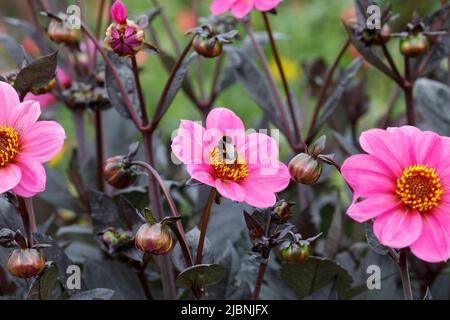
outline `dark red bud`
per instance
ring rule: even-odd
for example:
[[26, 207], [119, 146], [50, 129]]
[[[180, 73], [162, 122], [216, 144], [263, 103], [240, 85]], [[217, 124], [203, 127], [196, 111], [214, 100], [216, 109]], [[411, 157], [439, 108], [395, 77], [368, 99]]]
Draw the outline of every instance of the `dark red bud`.
[[148, 224], [142, 225], [138, 231], [135, 236], [135, 242], [136, 248], [144, 252], [155, 255], [162, 255], [166, 254], [172, 250], [176, 243], [176, 240], [173, 235], [171, 231], [169, 226], [157, 223], [152, 225]]
[[45, 261], [44, 257], [39, 250], [35, 249], [17, 249], [13, 251], [8, 260], [8, 269], [13, 276], [21, 278], [26, 279], [34, 277], [38, 275], [44, 270], [45, 266]]
[[137, 175], [131, 168], [127, 167], [124, 163], [124, 156], [116, 156], [105, 161], [103, 168], [103, 172], [105, 180], [112, 186], [118, 189], [124, 189], [132, 185], [136, 181]]

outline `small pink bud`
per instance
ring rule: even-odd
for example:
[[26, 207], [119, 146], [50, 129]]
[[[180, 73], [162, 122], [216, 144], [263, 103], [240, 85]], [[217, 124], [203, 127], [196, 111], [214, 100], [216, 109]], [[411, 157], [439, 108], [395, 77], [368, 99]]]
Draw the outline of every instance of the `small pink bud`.
[[125, 6], [120, 0], [116, 0], [112, 6], [111, 7], [111, 15], [114, 21], [119, 24], [126, 24], [127, 20], [127, 10]]

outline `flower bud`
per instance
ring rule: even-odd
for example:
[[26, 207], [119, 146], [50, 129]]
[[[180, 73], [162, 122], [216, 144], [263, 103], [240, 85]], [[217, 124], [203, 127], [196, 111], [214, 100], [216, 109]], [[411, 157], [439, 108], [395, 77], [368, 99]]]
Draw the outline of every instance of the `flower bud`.
[[147, 224], [142, 225], [138, 231], [135, 236], [135, 242], [136, 248], [144, 252], [149, 253], [155, 255], [161, 255], [166, 254], [172, 250], [176, 243], [176, 241], [169, 227], [161, 223], [151, 224], [145, 223]]
[[106, 37], [104, 41], [105, 47], [111, 50], [121, 57], [130, 57], [136, 55], [143, 47], [145, 43], [145, 35], [138, 25], [132, 21], [127, 20], [125, 24], [116, 24], [114, 23], [109, 26], [106, 32]]
[[193, 47], [196, 52], [201, 55], [207, 58], [214, 58], [218, 56], [222, 53], [223, 45], [221, 41], [220, 41], [215, 37], [210, 37], [198, 35], [194, 37], [193, 46]]
[[281, 249], [280, 252], [281, 258], [285, 261], [289, 263], [291, 263], [295, 261], [299, 261], [301, 262], [306, 260], [310, 255], [309, 247], [306, 245], [294, 243], [291, 243], [290, 245]]
[[61, 22], [59, 21], [51, 21], [48, 27], [47, 33], [50, 40], [56, 43], [61, 44], [72, 44], [76, 43], [79, 40], [77, 32], [74, 30], [70, 29]]
[[45, 260], [43, 256], [39, 250], [35, 249], [17, 249], [13, 251], [8, 260], [8, 269], [13, 276], [25, 279], [31, 278], [36, 276], [44, 270], [45, 266]]
[[274, 209], [274, 222], [279, 223], [285, 223], [292, 217], [292, 213], [290, 210], [292, 204], [289, 203], [285, 201], [282, 201], [281, 203], [277, 205]]
[[126, 24], [127, 22], [127, 10], [125, 6], [120, 0], [116, 0], [112, 6], [111, 7], [111, 16], [116, 23], [119, 24]]
[[290, 174], [292, 178], [295, 182], [300, 183], [307, 185], [311, 185], [317, 182], [321, 175], [322, 171], [322, 165], [319, 160], [315, 159], [310, 155], [306, 153], [300, 153], [291, 160], [288, 166]]
[[408, 57], [415, 57], [424, 54], [428, 51], [429, 46], [429, 42], [426, 36], [421, 33], [416, 34], [412, 34], [404, 38], [400, 42], [400, 50], [402, 54]]
[[124, 163], [124, 156], [115, 156], [117, 157], [110, 158], [105, 161], [103, 168], [103, 172], [105, 180], [112, 186], [118, 189], [124, 189], [132, 185], [136, 181], [137, 175], [133, 170]]

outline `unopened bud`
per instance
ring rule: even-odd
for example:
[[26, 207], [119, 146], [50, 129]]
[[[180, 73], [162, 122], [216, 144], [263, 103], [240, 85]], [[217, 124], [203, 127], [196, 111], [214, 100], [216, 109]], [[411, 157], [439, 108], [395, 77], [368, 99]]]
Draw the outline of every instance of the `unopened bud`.
[[145, 35], [138, 25], [132, 21], [128, 20], [127, 19], [126, 24], [118, 24], [114, 23], [109, 26], [106, 32], [106, 37], [104, 41], [105, 47], [111, 50], [121, 57], [130, 57], [136, 55], [143, 47], [145, 43]]
[[118, 189], [124, 189], [132, 185], [136, 181], [137, 175], [133, 170], [133, 169], [126, 165], [124, 161], [124, 156], [116, 156], [105, 161], [103, 168], [103, 172], [105, 180], [112, 186]]
[[409, 57], [416, 57], [420, 55], [424, 54], [428, 51], [429, 47], [429, 42], [426, 36], [422, 32], [417, 34], [412, 34], [404, 38], [400, 42], [400, 50], [403, 55]]
[[59, 21], [53, 21], [49, 24], [47, 32], [49, 39], [54, 42], [60, 44], [73, 44], [77, 42], [79, 40], [77, 32], [74, 30], [70, 29], [61, 22]]
[[291, 243], [291, 244], [281, 249], [280, 252], [281, 258], [286, 262], [291, 263], [295, 261], [299, 261], [301, 262], [306, 260], [310, 255], [309, 247], [306, 245], [294, 243]]
[[44, 269], [45, 267], [45, 261], [44, 257], [39, 250], [30, 248], [32, 249], [24, 248], [26, 249], [17, 249], [13, 251], [8, 260], [8, 269], [12, 275], [19, 278], [27, 279], [38, 276]]
[[215, 37], [210, 37], [198, 35], [194, 38], [193, 45], [193, 47], [196, 52], [201, 55], [207, 58], [214, 58], [218, 56], [222, 53], [223, 48], [223, 44]]
[[136, 248], [143, 252], [155, 255], [162, 255], [166, 254], [172, 250], [176, 243], [176, 241], [171, 231], [169, 226], [161, 223], [150, 224], [146, 223], [147, 224], [142, 225], [138, 231], [135, 236], [135, 242]]
[[317, 182], [321, 176], [322, 170], [322, 165], [319, 160], [315, 159], [310, 155], [306, 153], [300, 153], [291, 160], [288, 166], [291, 177], [295, 182], [300, 183], [307, 185], [311, 185]]
[[291, 217], [292, 219], [292, 213], [290, 209], [292, 205], [292, 204], [285, 201], [282, 201], [281, 203], [277, 205], [274, 209], [274, 222], [281, 223], [286, 223]]

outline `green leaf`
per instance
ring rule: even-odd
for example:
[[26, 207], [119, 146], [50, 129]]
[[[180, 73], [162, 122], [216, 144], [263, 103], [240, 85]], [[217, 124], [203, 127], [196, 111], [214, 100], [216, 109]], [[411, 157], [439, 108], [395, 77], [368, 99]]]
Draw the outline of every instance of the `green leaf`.
[[[108, 56], [112, 62], [124, 86], [128, 96], [132, 104], [136, 109], [136, 113], [140, 113], [138, 106], [139, 104], [138, 99], [138, 95], [135, 82], [134, 74], [130, 64], [129, 59], [119, 57], [114, 53], [108, 50]], [[109, 68], [105, 67], [105, 85], [107, 94], [112, 105], [121, 116], [125, 118], [131, 118], [123, 98], [123, 97]]]
[[58, 276], [58, 269], [56, 265], [52, 264], [37, 278], [31, 283], [30, 289], [27, 295], [27, 300], [53, 300], [59, 297], [54, 296], [53, 292], [57, 287], [59, 283]]
[[0, 33], [0, 43], [3, 43], [6, 49], [11, 56], [14, 60], [16, 64], [17, 68], [21, 68], [23, 63], [25, 59], [24, 52], [20, 44], [12, 37], [4, 33]]
[[150, 225], [156, 224], [157, 222], [152, 212], [149, 208], [144, 208], [143, 212], [146, 220]]
[[56, 73], [58, 52], [56, 51], [49, 55], [40, 58], [36, 60], [27, 66], [20, 70], [14, 83], [14, 87], [19, 94], [22, 99], [30, 91], [32, 87], [37, 88], [43, 87], [47, 85], [51, 80], [55, 78]]
[[219, 265], [215, 264], [203, 264], [199, 265], [196, 265], [186, 269], [178, 275], [176, 281], [176, 285], [181, 288], [185, 289], [189, 289], [196, 285], [204, 287], [215, 284], [222, 280], [226, 276], [227, 272], [225, 268]]
[[302, 262], [297, 262], [290, 264], [284, 264], [281, 269], [281, 277], [289, 288], [293, 290], [298, 297], [302, 299], [312, 294], [317, 290], [322, 288], [334, 280], [337, 292], [342, 295], [346, 293], [350, 288], [353, 280], [348, 272], [334, 261], [329, 259], [316, 257], [312, 257]]
[[339, 105], [339, 101], [340, 102], [346, 88], [350, 83], [357, 73], [363, 64], [363, 59], [359, 58], [353, 61], [349, 66], [340, 79], [338, 84], [327, 100], [324, 104], [319, 115], [319, 119], [317, 123], [317, 127], [319, 127], [325, 123], [330, 117]]
[[448, 111], [450, 98], [450, 87], [439, 82], [423, 78], [420, 78], [415, 85], [415, 105], [417, 106], [417, 110], [422, 116], [423, 121], [420, 125], [421, 129], [432, 130], [443, 135], [450, 135], [450, 115]]

